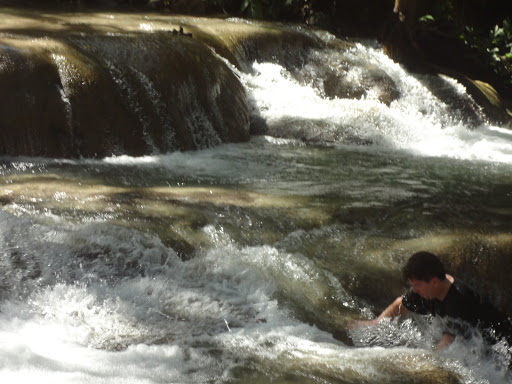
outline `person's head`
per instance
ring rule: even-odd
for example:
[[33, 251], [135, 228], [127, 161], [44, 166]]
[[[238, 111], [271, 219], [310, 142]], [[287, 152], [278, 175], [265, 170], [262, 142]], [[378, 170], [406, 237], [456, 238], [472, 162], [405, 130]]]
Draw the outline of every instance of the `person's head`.
[[434, 254], [423, 251], [414, 254], [410, 257], [403, 270], [403, 275], [405, 279], [409, 281], [414, 291], [424, 298], [430, 299], [438, 296], [439, 283], [446, 279], [446, 274], [445, 269], [441, 261]]

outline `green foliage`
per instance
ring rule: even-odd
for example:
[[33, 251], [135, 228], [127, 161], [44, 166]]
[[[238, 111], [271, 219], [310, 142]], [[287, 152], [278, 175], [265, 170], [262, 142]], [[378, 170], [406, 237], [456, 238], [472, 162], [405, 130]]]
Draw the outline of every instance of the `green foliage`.
[[507, 60], [512, 58], [512, 21], [508, 16], [503, 22], [503, 26], [496, 25], [493, 30], [491, 30], [489, 35], [491, 43], [491, 47], [489, 51], [493, 54], [493, 58], [497, 61]]
[[469, 55], [492, 70], [501, 77], [508, 86], [512, 85], [512, 20], [509, 16], [503, 20], [503, 15], [509, 15], [511, 7], [510, 0], [505, 1], [493, 0], [447, 0], [437, 1], [429, 2], [429, 7], [424, 10], [426, 14], [418, 20], [420, 24], [437, 29], [448, 35], [457, 36], [464, 42], [469, 49]]
[[459, 36], [470, 48], [479, 53], [479, 57], [492, 67], [497, 74], [504, 77], [507, 84], [512, 85], [512, 19], [508, 17], [499, 25], [495, 25], [487, 34], [472, 27], [466, 26], [464, 32]]

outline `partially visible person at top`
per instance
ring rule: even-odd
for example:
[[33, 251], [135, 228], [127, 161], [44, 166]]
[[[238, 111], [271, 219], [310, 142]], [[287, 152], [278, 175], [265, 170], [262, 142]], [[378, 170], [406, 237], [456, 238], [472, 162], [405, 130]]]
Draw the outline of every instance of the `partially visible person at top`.
[[473, 328], [480, 332], [487, 343], [493, 344], [504, 338], [508, 343], [509, 347], [512, 347], [512, 321], [508, 316], [498, 310], [480, 296], [477, 292], [460, 280], [446, 273], [443, 264], [434, 254], [423, 251], [412, 255], [403, 269], [403, 276], [410, 283], [411, 287], [404, 295], [399, 297], [380, 314], [375, 320], [358, 322], [349, 326], [352, 328], [364, 325], [377, 324], [382, 318], [393, 318], [406, 315], [409, 311], [423, 315], [439, 316], [446, 319], [444, 323], [445, 327], [439, 343], [437, 349], [443, 348], [451, 344], [457, 337], [470, 337]]

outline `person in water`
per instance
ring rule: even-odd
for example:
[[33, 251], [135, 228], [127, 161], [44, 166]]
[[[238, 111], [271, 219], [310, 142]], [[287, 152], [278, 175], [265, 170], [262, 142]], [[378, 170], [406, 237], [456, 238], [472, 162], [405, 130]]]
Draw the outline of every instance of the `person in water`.
[[403, 269], [403, 277], [410, 282], [411, 288], [403, 295], [399, 297], [380, 314], [376, 319], [369, 322], [359, 322], [352, 326], [375, 324], [383, 318], [393, 318], [405, 315], [409, 312], [425, 315], [438, 316], [445, 319], [443, 333], [437, 349], [441, 349], [448, 346], [459, 336], [470, 338], [473, 330], [478, 330], [486, 341], [491, 345], [504, 338], [512, 347], [512, 320], [481, 297], [477, 292], [460, 280], [446, 273], [444, 266], [437, 256], [431, 253], [423, 251], [412, 255]]

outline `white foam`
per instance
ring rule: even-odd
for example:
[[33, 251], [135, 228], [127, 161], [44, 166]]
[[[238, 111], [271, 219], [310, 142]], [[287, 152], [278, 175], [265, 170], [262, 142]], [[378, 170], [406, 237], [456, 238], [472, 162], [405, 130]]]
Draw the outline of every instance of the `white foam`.
[[[32, 268], [40, 268], [39, 277], [26, 280], [22, 275], [0, 307], [0, 378], [1, 382], [36, 380], [42, 383], [157, 383], [165, 382], [200, 383], [228, 380], [236, 367], [270, 370], [272, 375], [283, 376], [292, 371], [300, 376], [311, 373], [330, 380], [349, 377], [374, 383], [391, 368], [405, 374], [423, 368], [463, 372], [465, 383], [474, 383], [475, 371], [460, 361], [460, 353], [455, 349], [439, 357], [428, 350], [429, 337], [418, 336], [415, 344], [408, 344], [403, 337], [399, 343], [353, 349], [336, 340], [330, 334], [297, 320], [285, 298], [299, 297], [303, 311], [313, 311], [334, 297], [341, 308], [352, 299], [329, 273], [301, 254], [284, 252], [270, 246], [239, 247], [221, 227], [208, 226], [203, 229], [212, 244], [205, 252], [186, 262], [181, 261], [156, 238], [132, 230], [99, 223], [72, 226], [56, 223], [50, 228], [0, 211], [1, 259], [6, 276], [20, 270], [8, 262], [11, 256], [6, 243], [12, 239], [11, 233], [23, 233], [23, 247], [14, 244], [29, 276]], [[405, 329], [390, 326], [382, 334], [395, 335]], [[489, 371], [486, 365], [478, 374]], [[415, 331], [407, 328], [406, 336]], [[408, 366], [402, 363], [407, 356]]]
[[[271, 130], [284, 137], [291, 138], [303, 136], [326, 142], [346, 141], [347, 137], [394, 149], [403, 150], [422, 156], [444, 156], [454, 158], [512, 163], [512, 131], [487, 125], [469, 126], [463, 122], [463, 112], [455, 112], [433, 94], [422, 81], [406, 72], [402, 67], [388, 58], [381, 50], [358, 44], [344, 56], [337, 51], [332, 51], [330, 55], [338, 55], [340, 61], [347, 60], [362, 66], [355, 66], [345, 74], [346, 79], [356, 84], [365, 81], [363, 63], [373, 65], [385, 71], [395, 84], [401, 96], [388, 106], [380, 102], [377, 96], [370, 89], [361, 99], [327, 99], [322, 94], [322, 85], [300, 83], [284, 68], [278, 64], [254, 62], [254, 74], [246, 75], [245, 83], [252, 98], [269, 125]], [[471, 102], [463, 86], [454, 80], [442, 77], [446, 87], [451, 88], [452, 93]]]
[[[281, 260], [276, 250], [268, 247], [238, 249], [220, 229], [205, 228], [217, 245], [203, 256], [183, 263], [157, 240], [129, 230], [97, 224], [73, 227], [56, 225], [50, 233], [41, 227], [24, 238], [27, 265], [37, 250], [41, 277], [30, 284], [19, 283], [23, 299], [18, 301], [15, 294], [0, 306], [0, 378], [26, 380], [37, 377], [39, 382], [67, 383], [86, 382], [156, 383], [161, 382], [207, 382], [224, 375], [233, 363], [231, 358], [224, 360], [210, 355], [208, 347], [190, 347], [191, 343], [217, 345], [217, 337], [245, 329], [310, 327], [289, 319], [272, 296], [277, 286], [285, 279], [296, 278], [305, 283], [317, 279], [314, 266], [303, 257], [287, 255]], [[15, 228], [17, 219], [3, 215], [11, 223], [4, 223]], [[138, 266], [130, 265], [136, 259]], [[323, 334], [311, 328], [313, 333]]]

